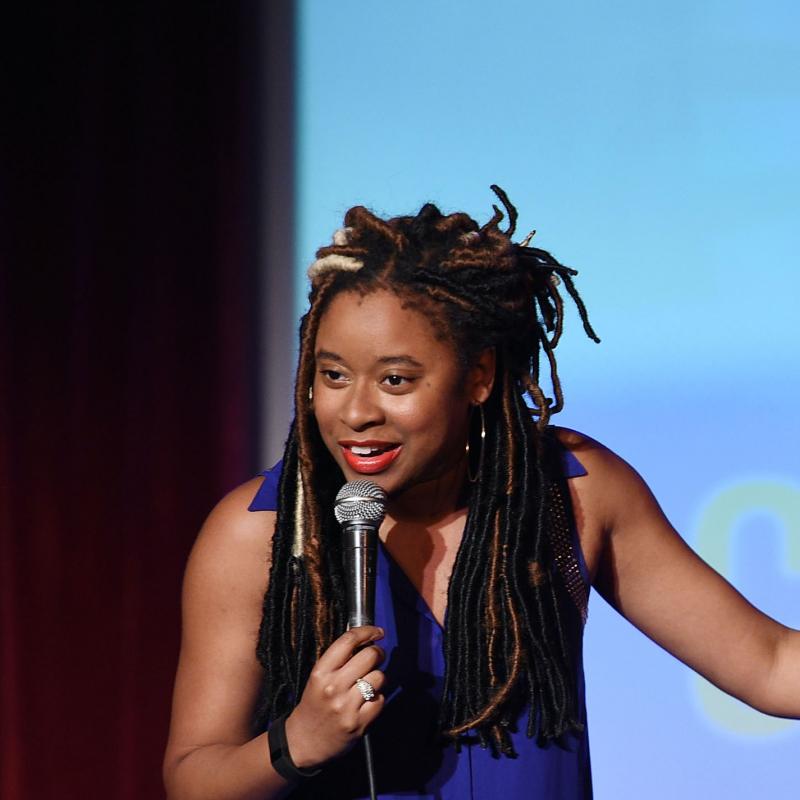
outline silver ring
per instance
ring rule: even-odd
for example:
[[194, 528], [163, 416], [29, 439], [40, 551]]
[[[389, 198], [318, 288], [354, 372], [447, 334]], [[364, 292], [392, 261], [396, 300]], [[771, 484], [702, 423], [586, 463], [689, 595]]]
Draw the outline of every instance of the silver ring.
[[376, 695], [374, 687], [364, 678], [360, 678], [355, 683], [364, 700], [368, 702], [374, 700]]

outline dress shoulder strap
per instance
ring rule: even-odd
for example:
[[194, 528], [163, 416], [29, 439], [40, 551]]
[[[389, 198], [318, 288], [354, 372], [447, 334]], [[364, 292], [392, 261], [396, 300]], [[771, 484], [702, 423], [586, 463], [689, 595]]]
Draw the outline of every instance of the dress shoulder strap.
[[545, 494], [546, 518], [554, 560], [570, 597], [575, 604], [585, 625], [588, 616], [589, 581], [588, 574], [581, 549], [567, 479], [589, 474], [581, 463], [557, 438], [554, 433], [547, 432], [545, 448], [547, 461]]
[[248, 508], [249, 511], [276, 511], [278, 504], [278, 490], [282, 469], [282, 461], [278, 461], [272, 468], [259, 473], [264, 476], [264, 480], [261, 485]]

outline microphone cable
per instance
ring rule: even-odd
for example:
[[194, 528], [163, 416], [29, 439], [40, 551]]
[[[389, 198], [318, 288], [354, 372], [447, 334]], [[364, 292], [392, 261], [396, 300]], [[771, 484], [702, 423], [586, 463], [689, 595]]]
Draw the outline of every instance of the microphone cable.
[[366, 768], [369, 790], [370, 800], [377, 800], [377, 795], [374, 765], [371, 742], [369, 733], [365, 733], [363, 737], [363, 745], [365, 756]]

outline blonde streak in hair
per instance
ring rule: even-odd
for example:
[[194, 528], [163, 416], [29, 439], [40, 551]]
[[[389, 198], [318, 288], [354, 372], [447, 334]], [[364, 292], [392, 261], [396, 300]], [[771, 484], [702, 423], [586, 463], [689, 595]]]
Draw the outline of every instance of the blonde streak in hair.
[[349, 256], [334, 254], [330, 254], [317, 259], [312, 263], [307, 272], [308, 278], [312, 281], [329, 272], [344, 271], [354, 272], [360, 270], [364, 265], [363, 261]]
[[329, 644], [329, 631], [330, 625], [329, 608], [324, 596], [324, 584], [322, 576], [322, 567], [319, 549], [320, 538], [318, 528], [319, 518], [309, 506], [308, 497], [304, 492], [303, 510], [305, 510], [307, 524], [304, 530], [303, 543], [303, 558], [306, 572], [313, 599], [312, 615], [315, 638], [315, 651], [317, 660]]
[[[317, 659], [327, 646], [328, 632], [330, 625], [328, 604], [325, 602], [319, 550], [319, 515], [314, 505], [313, 496], [305, 491], [313, 486], [313, 459], [309, 450], [311, 418], [308, 395], [308, 387], [313, 377], [314, 354], [313, 349], [320, 318], [320, 312], [329, 288], [335, 277], [334, 271], [321, 275], [319, 284], [315, 289], [313, 306], [309, 311], [301, 345], [301, 350], [295, 394], [295, 412], [298, 434], [297, 499], [295, 505], [295, 544], [302, 542], [302, 551], [307, 575], [313, 598], [313, 616]], [[298, 542], [298, 522], [300, 529]]]
[[304, 499], [305, 495], [301, 471], [298, 464], [296, 479], [296, 491], [294, 513], [294, 536], [292, 550], [292, 556], [298, 559], [302, 557], [304, 549], [305, 515]]
[[333, 235], [333, 245], [342, 247], [346, 246], [349, 242], [350, 235], [352, 234], [352, 228], [348, 227], [343, 227], [335, 231]]

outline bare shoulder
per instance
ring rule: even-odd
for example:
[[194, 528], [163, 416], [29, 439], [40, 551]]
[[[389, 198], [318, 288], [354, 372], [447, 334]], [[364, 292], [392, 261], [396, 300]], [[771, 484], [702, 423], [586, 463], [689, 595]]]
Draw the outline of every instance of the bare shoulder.
[[211, 548], [229, 546], [251, 548], [268, 545], [271, 535], [265, 538], [265, 528], [270, 529], [276, 512], [251, 512], [249, 507], [263, 480], [263, 476], [258, 476], [236, 487], [221, 499], [209, 514], [199, 534], [195, 547], [199, 546]]
[[265, 589], [275, 520], [275, 512], [267, 511], [252, 512], [248, 509], [264, 478], [258, 476], [238, 486], [221, 499], [210, 513], [201, 529], [189, 558], [185, 580], [185, 589], [190, 591], [195, 583], [219, 585], [231, 584], [230, 589], [255, 591], [261, 598]]
[[586, 468], [588, 473], [592, 472], [589, 467], [613, 467], [618, 464], [628, 466], [621, 458], [605, 445], [584, 433], [565, 427], [553, 426], [553, 430], [560, 443], [570, 452], [577, 457]]
[[583, 433], [568, 428], [556, 427], [553, 431], [562, 445], [577, 458], [586, 471], [585, 475], [569, 479], [569, 486], [582, 550], [593, 581], [599, 574], [609, 543], [609, 539], [625, 517], [636, 516], [643, 518], [660, 512], [648, 486], [633, 467], [608, 447]]
[[[607, 446], [583, 433], [565, 427], [554, 427], [554, 431], [561, 444], [578, 459], [585, 469], [587, 474], [573, 481], [581, 492], [601, 494], [610, 501], [619, 493], [623, 493], [629, 500], [632, 494], [644, 493], [649, 495], [649, 490], [638, 472], [627, 462]], [[612, 510], [612, 505], [608, 505], [608, 511]]]

